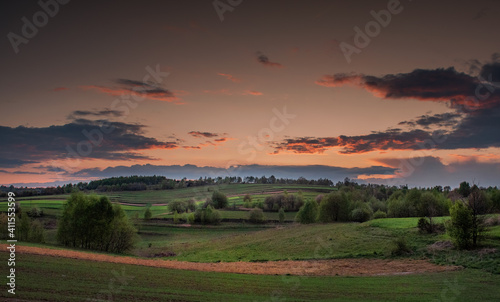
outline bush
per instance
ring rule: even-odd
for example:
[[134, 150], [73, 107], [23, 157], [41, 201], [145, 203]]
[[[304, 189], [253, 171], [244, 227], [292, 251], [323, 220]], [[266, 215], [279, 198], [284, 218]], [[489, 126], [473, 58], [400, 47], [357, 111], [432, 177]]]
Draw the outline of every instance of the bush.
[[473, 217], [471, 210], [466, 207], [461, 201], [457, 201], [450, 209], [450, 215], [451, 219], [447, 221], [446, 228], [449, 234], [457, 248], [462, 249], [467, 249], [472, 247], [473, 243], [472, 239]]
[[266, 219], [265, 220], [264, 214], [262, 209], [259, 208], [255, 208], [251, 210], [249, 214], [249, 221], [252, 223], [264, 223]]
[[313, 223], [317, 221], [318, 213], [318, 206], [317, 202], [312, 200], [308, 200], [300, 209], [297, 214], [296, 219], [296, 221], [300, 223], [305, 224]]
[[195, 214], [193, 213], [189, 213], [187, 216], [187, 221], [189, 224], [193, 224], [195, 221]]
[[31, 226], [31, 220], [27, 214], [28, 213], [21, 213], [20, 218], [19, 217], [19, 215], [16, 219], [16, 225], [18, 220], [19, 219], [19, 224], [16, 229], [17, 233], [17, 237], [18, 237], [20, 241], [27, 241], [29, 237], [29, 233]]
[[374, 219], [378, 219], [387, 218], [387, 216], [386, 212], [380, 211], [382, 210], [378, 210], [374, 213], [373, 217]]
[[280, 208], [279, 213], [279, 221], [280, 223], [284, 223], [285, 219], [285, 212], [283, 208]]
[[391, 252], [392, 255], [397, 256], [402, 256], [412, 254], [412, 251], [408, 245], [408, 244], [405, 238], [403, 237], [399, 237], [392, 242], [393, 244], [393, 248]]
[[45, 243], [45, 231], [40, 221], [36, 220], [31, 223], [31, 225], [30, 230], [28, 236], [28, 240], [29, 242], [40, 243]]
[[360, 222], [361, 223], [370, 220], [372, 214], [369, 209], [365, 208], [357, 208], [353, 210], [350, 215], [351, 216], [351, 220], [356, 222]]
[[177, 211], [174, 212], [173, 220], [174, 224], [176, 224], [180, 223], [179, 215]]
[[178, 201], [172, 201], [168, 204], [168, 208], [170, 212], [184, 213], [186, 210], [187, 212], [187, 203], [188, 202], [176, 200]]
[[211, 199], [213, 203], [213, 207], [216, 209], [222, 209], [227, 207], [228, 205], [228, 200], [226, 196], [226, 195], [219, 191], [214, 191]]
[[249, 203], [247, 204], [251, 204], [252, 200], [252, 199], [251, 195], [247, 194], [246, 194], [243, 199], [243, 201], [245, 204]]
[[297, 211], [304, 203], [302, 195], [300, 194], [297, 195], [289, 194], [285, 192], [285, 194], [279, 194], [266, 197], [264, 201], [264, 205], [263, 209], [269, 211], [273, 211], [277, 212], [280, 208], [284, 208], [284, 210], [289, 211]]
[[186, 204], [187, 211], [194, 212], [196, 209], [196, 201], [193, 199], [191, 199], [187, 201]]
[[29, 211], [28, 210], [27, 215], [33, 218], [42, 217], [43, 215], [43, 210], [38, 209], [40, 208], [34, 207]]
[[431, 225], [427, 218], [423, 217], [418, 220], [417, 228], [418, 227], [420, 233], [432, 233], [432, 230]]
[[145, 212], [144, 215], [144, 220], [150, 220], [152, 217], [152, 213], [150, 209], [150, 207], [147, 207]]
[[199, 209], [195, 211], [194, 216], [195, 221], [204, 224], [211, 224], [216, 225], [220, 223], [222, 219], [219, 211], [216, 210], [211, 206], [210, 205], [203, 209]]
[[8, 233], [9, 235], [8, 228], [8, 217], [6, 213], [1, 213], [0, 216], [0, 239], [5, 240], [3, 239], [8, 239]]

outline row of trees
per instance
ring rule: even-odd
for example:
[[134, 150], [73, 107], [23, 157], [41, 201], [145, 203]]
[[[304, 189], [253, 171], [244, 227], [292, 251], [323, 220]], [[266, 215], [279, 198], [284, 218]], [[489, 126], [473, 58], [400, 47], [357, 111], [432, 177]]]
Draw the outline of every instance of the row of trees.
[[[29, 214], [29, 211], [23, 212], [22, 209], [19, 209], [15, 216], [16, 222], [16, 228], [15, 239], [19, 241], [24, 241], [38, 243], [45, 243], [45, 231], [43, 226], [40, 220], [36, 219], [32, 219]], [[7, 239], [13, 239], [8, 237], [9, 235], [9, 231], [7, 227], [8, 223], [8, 217], [6, 213], [0, 213], [0, 225], [2, 226], [0, 229], [0, 239], [4, 240]]]
[[136, 230], [129, 220], [127, 216], [119, 205], [112, 204], [106, 196], [85, 195], [82, 193], [73, 193], [63, 207], [63, 212], [58, 224], [57, 239], [63, 245], [82, 248], [109, 252], [120, 253], [132, 248], [136, 234]]

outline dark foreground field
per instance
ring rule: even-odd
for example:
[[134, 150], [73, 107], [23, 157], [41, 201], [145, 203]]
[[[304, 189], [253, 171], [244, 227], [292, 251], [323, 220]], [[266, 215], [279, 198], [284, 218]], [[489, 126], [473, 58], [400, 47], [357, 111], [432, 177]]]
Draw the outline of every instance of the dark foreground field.
[[[133, 265], [96, 262], [37, 255], [19, 254], [17, 270], [17, 293], [15, 297], [20, 301], [205, 301], [330, 301], [334, 300], [345, 301], [469, 301], [500, 301], [500, 294], [496, 285], [500, 284], [500, 276], [470, 269], [448, 272], [423, 274], [363, 277], [319, 277], [278, 275], [272, 276], [203, 272], [157, 268]], [[0, 295], [5, 299], [8, 295], [4, 289]], [[7, 255], [1, 252], [3, 260]]]

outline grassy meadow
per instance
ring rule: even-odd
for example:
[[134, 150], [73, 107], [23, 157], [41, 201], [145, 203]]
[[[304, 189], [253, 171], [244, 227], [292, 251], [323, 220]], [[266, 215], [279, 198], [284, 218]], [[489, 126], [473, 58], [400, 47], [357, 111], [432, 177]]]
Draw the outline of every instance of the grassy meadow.
[[[494, 284], [500, 284], [500, 253], [496, 252], [445, 250], [428, 251], [428, 247], [436, 242], [451, 240], [446, 233], [420, 234], [417, 227], [418, 218], [384, 218], [363, 222], [293, 224], [296, 212], [286, 212], [285, 223], [278, 223], [278, 212], [265, 212], [266, 224], [252, 224], [247, 221], [249, 212], [242, 208], [244, 195], [249, 193], [256, 202], [262, 201], [268, 196], [286, 190], [290, 193], [301, 191], [305, 199], [313, 199], [318, 195], [333, 191], [331, 187], [235, 184], [218, 187], [229, 199], [229, 208], [220, 211], [223, 219], [220, 225], [174, 224], [168, 206], [169, 201], [195, 198], [199, 204], [212, 194], [216, 186], [170, 190], [127, 192], [114, 192], [107, 194], [113, 202], [119, 202], [138, 230], [135, 248], [127, 252], [128, 256], [143, 258], [157, 257], [172, 260], [196, 262], [222, 262], [362, 258], [394, 259], [401, 258], [427, 259], [439, 265], [459, 265], [466, 269], [458, 271], [409, 275], [360, 277], [317, 277], [252, 275], [178, 270], [24, 254], [18, 254], [18, 299], [49, 301], [101, 301], [110, 299], [116, 301], [300, 301], [308, 300], [328, 301], [333, 299], [355, 301], [384, 301], [388, 300], [409, 301], [450, 301], [469, 301], [474, 300], [489, 301], [500, 300], [500, 294]], [[46, 244], [17, 243], [23, 245], [64, 249], [56, 242], [57, 220], [67, 195], [18, 198], [22, 209], [36, 207], [45, 213], [41, 220], [46, 230]], [[490, 249], [500, 249], [500, 226], [493, 226], [487, 230], [483, 244]], [[404, 256], [394, 256], [395, 241], [403, 237], [412, 253]], [[146, 221], [142, 219], [146, 206], [151, 206], [154, 218]], [[435, 217], [434, 222], [444, 222], [449, 217]], [[6, 211], [6, 202], [1, 202], [0, 211]]]

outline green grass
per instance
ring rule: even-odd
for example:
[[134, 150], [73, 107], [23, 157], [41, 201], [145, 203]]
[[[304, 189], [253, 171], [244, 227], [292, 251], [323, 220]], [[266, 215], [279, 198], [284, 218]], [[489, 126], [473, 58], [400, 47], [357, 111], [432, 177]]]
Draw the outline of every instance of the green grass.
[[173, 245], [174, 251], [178, 256], [174, 259], [181, 260], [199, 262], [230, 261], [253, 261], [299, 259], [314, 259], [360, 257], [383, 257], [390, 249], [392, 232], [379, 228], [375, 228], [353, 223], [338, 223], [336, 224], [292, 225], [282, 226], [250, 233], [241, 234], [225, 238], [220, 238], [192, 245]]
[[[500, 292], [496, 288], [500, 281], [500, 276], [490, 274], [475, 270], [465, 270], [442, 273], [392, 276], [358, 277], [331, 277], [269, 276], [188, 271], [109, 263], [24, 254], [19, 254], [17, 260], [16, 299], [31, 301], [97, 301], [110, 299], [114, 301], [328, 301], [336, 300], [349, 301], [500, 301]], [[0, 296], [12, 298], [7, 292], [5, 285]], [[6, 254], [1, 254], [4, 259]]]
[[[137, 214], [142, 217], [145, 210], [145, 206], [149, 204], [167, 204], [171, 201], [176, 200], [183, 200], [194, 199], [199, 203], [205, 202], [206, 198], [211, 196], [214, 190], [219, 190], [229, 197], [229, 207], [243, 205], [243, 198], [245, 194], [250, 194], [254, 202], [264, 201], [267, 196], [286, 190], [291, 193], [297, 192], [301, 189], [304, 199], [312, 199], [321, 194], [326, 194], [337, 189], [325, 186], [287, 185], [255, 184], [230, 184], [226, 185], [218, 185], [167, 190], [126, 191], [114, 192], [96, 192], [96, 194], [108, 196], [112, 202], [119, 203], [129, 216]], [[35, 206], [42, 210], [49, 215], [56, 216], [60, 214], [63, 204], [70, 195], [63, 195], [38, 196], [20, 197], [16, 197], [16, 201], [20, 203], [22, 209], [28, 210]], [[159, 206], [155, 206], [150, 207], [154, 217], [164, 217], [168, 211], [168, 207], [164, 205]], [[6, 211], [7, 207], [6, 198], [0, 199], [0, 211]], [[242, 213], [237, 214], [229, 213], [227, 218], [241, 218]], [[287, 219], [292, 220], [291, 215], [287, 215]]]
[[[375, 227], [394, 229], [404, 229], [413, 228], [417, 227], [419, 217], [410, 217], [408, 218], [391, 218], [377, 219], [367, 222], [368, 225]], [[433, 223], [441, 223], [450, 217], [433, 217]]]

